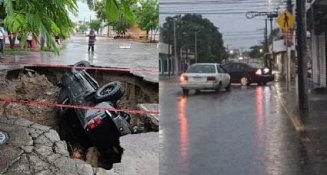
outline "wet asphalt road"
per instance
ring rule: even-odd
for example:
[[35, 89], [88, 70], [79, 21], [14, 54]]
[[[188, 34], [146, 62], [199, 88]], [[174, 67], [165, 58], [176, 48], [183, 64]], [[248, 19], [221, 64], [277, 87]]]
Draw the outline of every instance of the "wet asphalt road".
[[242, 88], [239, 86], [233, 86], [231, 92], [222, 92], [218, 94], [214, 92], [204, 92], [195, 96], [191, 91], [190, 97], [183, 98], [176, 79], [160, 80], [160, 103], [161, 107], [160, 126], [160, 174], [165, 175], [197, 174], [210, 175], [220, 174], [225, 175], [290, 175], [315, 174], [308, 157], [308, 154], [299, 136], [279, 102], [272, 84], [268, 86], [251, 86], [247, 88]]
[[[92, 65], [99, 66], [103, 66], [123, 68], [139, 69], [158, 70], [158, 51], [157, 44], [153, 43], [143, 43], [130, 40], [115, 40], [111, 38], [103, 37], [97, 37], [97, 40], [95, 44], [95, 52], [93, 53], [87, 51], [88, 47], [88, 38], [83, 35], [77, 35], [65, 40], [65, 48], [60, 51], [60, 55], [55, 55], [50, 52], [38, 52], [34, 51], [30, 52], [4, 52], [3, 58], [8, 61], [15, 62], [26, 62], [34, 64], [48, 64], [71, 65], [79, 61], [84, 60], [89, 61]], [[158, 82], [158, 72], [137, 71], [133, 73], [141, 76], [150, 81]], [[130, 46], [130, 48], [121, 48], [121, 46]]]

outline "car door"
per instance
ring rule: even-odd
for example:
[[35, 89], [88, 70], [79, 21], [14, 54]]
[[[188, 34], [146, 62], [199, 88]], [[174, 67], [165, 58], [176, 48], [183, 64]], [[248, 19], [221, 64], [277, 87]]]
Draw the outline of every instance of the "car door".
[[232, 83], [239, 83], [240, 77], [241, 79], [240, 69], [240, 65], [237, 63], [230, 63], [226, 65], [224, 65], [225, 70], [229, 73], [231, 80]]

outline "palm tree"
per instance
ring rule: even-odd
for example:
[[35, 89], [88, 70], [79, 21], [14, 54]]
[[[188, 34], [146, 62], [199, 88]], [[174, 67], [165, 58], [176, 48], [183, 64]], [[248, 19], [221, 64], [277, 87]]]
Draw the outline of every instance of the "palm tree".
[[53, 0], [45, 2], [45, 1], [14, 0], [13, 0], [0, 0], [0, 4], [5, 10], [5, 17], [4, 22], [6, 26], [11, 32], [15, 33], [19, 33], [21, 37], [21, 41], [26, 41], [26, 35], [28, 32], [32, 32], [35, 38], [36, 37], [41, 35], [50, 47], [54, 49], [58, 53], [53, 36], [61, 35], [65, 37], [69, 35], [74, 27], [73, 23], [69, 17], [68, 12], [75, 14], [77, 14], [77, 9], [76, 0]]

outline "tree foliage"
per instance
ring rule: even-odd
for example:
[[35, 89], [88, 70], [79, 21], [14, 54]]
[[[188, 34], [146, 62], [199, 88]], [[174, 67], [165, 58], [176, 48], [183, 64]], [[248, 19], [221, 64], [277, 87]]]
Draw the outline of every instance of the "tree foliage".
[[[197, 35], [197, 40], [198, 62], [220, 62], [228, 57], [223, 44], [222, 34], [219, 32], [217, 27], [209, 20], [197, 14], [187, 14], [183, 16], [180, 15], [172, 17], [167, 17], [166, 20], [161, 29], [161, 39], [162, 41], [171, 45], [174, 45], [174, 22], [176, 27], [176, 32], [177, 52], [179, 52], [181, 48], [184, 49], [188, 49], [194, 52], [195, 50], [195, 35]], [[180, 55], [179, 53], [176, 55]]]
[[98, 20], [92, 20], [89, 25], [90, 25], [90, 28], [98, 32], [101, 27], [101, 21], [97, 19]]
[[[138, 0], [133, 0], [117, 1], [116, 3], [118, 10], [116, 11], [108, 11], [108, 7], [107, 6], [108, 0], [104, 0], [106, 1], [95, 1], [93, 10], [94, 9], [96, 13], [97, 17], [100, 21], [105, 23], [105, 25], [109, 25], [113, 26], [113, 28], [118, 34], [123, 35], [127, 32], [128, 28], [135, 22], [134, 11], [135, 11]], [[113, 17], [115, 18], [111, 17], [109, 13], [118, 13]]]
[[146, 37], [148, 38], [149, 31], [152, 30], [156, 30], [158, 27], [159, 18], [159, 14], [158, 1], [156, 0], [143, 0], [141, 1], [140, 2], [141, 6], [136, 10], [136, 20], [138, 25], [141, 29], [146, 31], [147, 35]]
[[[264, 46], [262, 45], [255, 45], [250, 47], [249, 56], [252, 58], [263, 58], [264, 54]], [[261, 49], [261, 53], [260, 51]]]
[[22, 41], [26, 40], [26, 36], [28, 32], [32, 32], [35, 37], [42, 35], [47, 42], [47, 43], [51, 48], [55, 48], [57, 52], [58, 51], [56, 46], [54, 40], [53, 36], [57, 35], [64, 36], [68, 36], [72, 30], [74, 26], [73, 22], [70, 19], [68, 13], [69, 11], [74, 14], [77, 14], [77, 9], [76, 0], [57, 0], [41, 1], [19, 0], [14, 1], [8, 0], [0, 0], [0, 5], [4, 7], [5, 11], [5, 17], [4, 22], [7, 28], [12, 32], [21, 34]]
[[116, 22], [120, 20], [122, 15], [123, 14], [127, 21], [134, 21], [135, 19], [132, 9], [133, 5], [138, 1], [136, 0], [83, 0], [84, 2], [86, 1], [90, 9], [93, 10], [98, 11], [100, 8], [101, 14], [101, 18], [102, 20], [105, 15], [107, 21], [114, 22]]

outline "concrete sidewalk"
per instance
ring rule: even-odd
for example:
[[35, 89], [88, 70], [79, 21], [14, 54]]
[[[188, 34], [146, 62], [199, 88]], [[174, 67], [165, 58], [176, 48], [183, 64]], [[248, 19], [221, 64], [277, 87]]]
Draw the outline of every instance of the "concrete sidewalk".
[[308, 94], [308, 111], [303, 111], [299, 110], [298, 99], [298, 92], [297, 88], [294, 83], [287, 89], [286, 83], [281, 82], [277, 82], [274, 86], [276, 94], [279, 100], [289, 117], [292, 122], [294, 127], [298, 133], [300, 140], [307, 150], [307, 154], [314, 169], [317, 174], [327, 174], [327, 109], [327, 94], [320, 93], [316, 93], [311, 90]]

